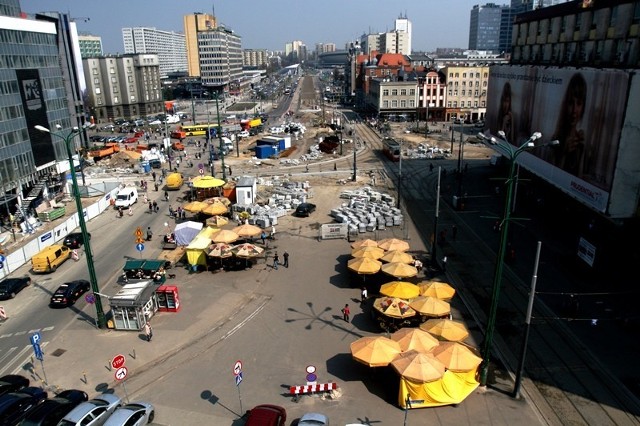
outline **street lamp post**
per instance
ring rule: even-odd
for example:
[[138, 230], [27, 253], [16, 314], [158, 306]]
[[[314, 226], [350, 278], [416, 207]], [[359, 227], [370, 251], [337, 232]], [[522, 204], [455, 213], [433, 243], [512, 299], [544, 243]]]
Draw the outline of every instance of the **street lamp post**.
[[[504, 132], [499, 132], [500, 140], [493, 137], [488, 137], [482, 133], [478, 134], [479, 138], [489, 143], [497, 148], [496, 150], [509, 159], [509, 172], [507, 180], [507, 194], [503, 211], [503, 217], [500, 228], [501, 232], [500, 237], [500, 242], [496, 261], [494, 277], [492, 288], [491, 304], [487, 323], [482, 351], [482, 356], [483, 360], [480, 371], [480, 382], [481, 386], [486, 386], [487, 382], [493, 336], [495, 329], [498, 305], [500, 294], [508, 236], [509, 227], [511, 216], [511, 203], [513, 198], [516, 164], [517, 157], [523, 152], [536, 146], [534, 142], [542, 137], [541, 132], [535, 132], [520, 146], [516, 148], [507, 141]], [[553, 141], [548, 144], [557, 144], [559, 141]]]
[[216, 109], [217, 119], [218, 131], [219, 145], [221, 162], [221, 166], [223, 178], [226, 182], [226, 175], [225, 162], [224, 157], [225, 157], [223, 141], [222, 136], [222, 128], [220, 116], [218, 97], [217, 92], [215, 97], [216, 103]]
[[101, 301], [97, 279], [93, 261], [90, 240], [87, 230], [84, 216], [84, 212], [81, 201], [75, 169], [73, 161], [73, 153], [71, 147], [71, 143], [73, 139], [80, 131], [78, 127], [74, 127], [69, 133], [65, 135], [58, 133], [52, 132], [47, 128], [37, 124], [35, 127], [39, 131], [48, 133], [55, 137], [62, 139], [65, 144], [71, 171], [73, 196], [75, 200], [77, 209], [79, 224], [82, 233], [85, 252], [91, 287], [92, 291], [95, 295], [96, 319], [97, 328], [104, 328], [106, 324], [106, 320]]
[[397, 193], [398, 191], [397, 200], [397, 206], [395, 207], [399, 208], [401, 203], [401, 198], [402, 192], [401, 194], [402, 182], [402, 149], [403, 143], [402, 145], [402, 140], [399, 140], [399, 147], [400, 145], [399, 154], [399, 167], [398, 172], [399, 170], [398, 179], [398, 184]]

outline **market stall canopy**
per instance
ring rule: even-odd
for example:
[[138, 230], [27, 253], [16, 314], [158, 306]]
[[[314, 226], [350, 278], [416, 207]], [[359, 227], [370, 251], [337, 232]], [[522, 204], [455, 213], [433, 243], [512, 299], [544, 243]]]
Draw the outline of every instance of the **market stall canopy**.
[[374, 240], [370, 239], [366, 239], [364, 240], [356, 241], [351, 244], [352, 249], [355, 249], [363, 247], [377, 247], [378, 243]]
[[352, 250], [351, 256], [355, 258], [368, 258], [376, 260], [381, 258], [386, 253], [382, 249], [375, 247], [363, 247]]
[[260, 247], [253, 244], [247, 243], [243, 243], [245, 244], [240, 244], [233, 247], [232, 249], [232, 253], [239, 257], [248, 258], [257, 256], [264, 252], [264, 249]]
[[234, 228], [231, 230], [241, 237], [252, 237], [261, 234], [262, 230], [260, 227], [253, 225], [248, 224], [245, 224], [241, 225]]
[[224, 204], [226, 207], [230, 207], [232, 203], [231, 202], [228, 197], [219, 196], [221, 197], [214, 197], [208, 198], [203, 200], [203, 202], [208, 203], [220, 202]]
[[440, 342], [433, 336], [429, 333], [418, 328], [406, 327], [393, 333], [390, 337], [393, 340], [398, 342], [403, 352], [414, 350], [426, 353], [432, 351]]
[[348, 268], [353, 271], [359, 274], [375, 274], [380, 270], [382, 263], [376, 260], [368, 258], [355, 258], [348, 261]]
[[222, 186], [225, 184], [225, 181], [211, 176], [199, 176], [192, 179], [192, 186], [195, 188], [214, 188]]
[[130, 259], [126, 261], [123, 269], [125, 272], [130, 271], [134, 271], [141, 270], [145, 271], [154, 272], [158, 270], [164, 266], [165, 261], [161, 260], [153, 259]]
[[385, 239], [378, 242], [378, 247], [379, 247], [387, 251], [406, 251], [410, 248], [409, 244], [405, 241], [395, 238], [388, 238], [390, 239]]
[[191, 221], [188, 221], [177, 224], [174, 230], [176, 244], [180, 246], [187, 246], [203, 228], [203, 223]]
[[381, 286], [380, 291], [382, 295], [404, 299], [411, 299], [415, 298], [419, 296], [419, 287], [416, 285], [409, 282], [401, 281], [392, 281]]
[[213, 215], [220, 215], [224, 214], [228, 212], [228, 207], [221, 202], [219, 201], [215, 201], [217, 202], [209, 203], [204, 203], [205, 207], [201, 209], [202, 214]]
[[234, 242], [240, 237], [235, 232], [228, 230], [220, 230], [211, 236], [211, 240], [215, 243], [229, 243]]
[[231, 257], [233, 254], [231, 250], [232, 246], [226, 243], [216, 243], [209, 246], [208, 256], [214, 257], [218, 257], [222, 258]]
[[383, 297], [375, 300], [373, 306], [375, 309], [383, 314], [392, 318], [408, 318], [416, 315], [416, 311], [411, 308], [408, 301], [397, 298]]
[[428, 383], [439, 379], [445, 374], [445, 365], [441, 362], [431, 353], [423, 353], [412, 350], [399, 355], [391, 362], [391, 366], [403, 377], [421, 383]]
[[381, 336], [370, 336], [363, 337], [351, 343], [350, 347], [352, 356], [356, 360], [370, 367], [380, 367], [387, 366], [401, 351], [400, 344], [388, 338]]
[[208, 253], [211, 242], [211, 237], [218, 231], [216, 228], [206, 227], [200, 231], [187, 247], [186, 252], [187, 258], [190, 265], [206, 265], [206, 254]]
[[420, 329], [421, 329], [430, 333], [436, 337], [451, 341], [462, 341], [468, 337], [469, 333], [466, 327], [463, 323], [457, 321], [446, 319], [430, 319], [420, 325]]
[[422, 296], [410, 301], [410, 306], [415, 310], [422, 315], [434, 317], [440, 317], [444, 316], [449, 315], [451, 311], [451, 307], [449, 303], [443, 300], [433, 297], [426, 296]]
[[425, 281], [418, 284], [420, 290], [420, 294], [423, 296], [435, 297], [439, 299], [448, 300], [452, 298], [455, 294], [455, 289], [450, 285], [448, 283], [435, 281]]
[[399, 279], [404, 278], [412, 277], [417, 275], [418, 273], [417, 269], [414, 266], [395, 262], [382, 265], [381, 270], [385, 273], [391, 276]]
[[197, 213], [201, 212], [204, 208], [208, 206], [206, 203], [199, 201], [194, 201], [186, 203], [183, 207], [183, 209], [192, 213]]
[[476, 369], [482, 361], [482, 358], [475, 353], [471, 348], [459, 342], [441, 342], [440, 345], [433, 350], [433, 355], [444, 364], [447, 369], [458, 372], [470, 371]]
[[228, 224], [229, 220], [222, 216], [216, 215], [206, 219], [205, 223], [209, 226], [218, 227], [218, 228]]
[[389, 263], [398, 263], [413, 264], [414, 260], [413, 256], [404, 252], [397, 250], [393, 250], [388, 252], [379, 260]]

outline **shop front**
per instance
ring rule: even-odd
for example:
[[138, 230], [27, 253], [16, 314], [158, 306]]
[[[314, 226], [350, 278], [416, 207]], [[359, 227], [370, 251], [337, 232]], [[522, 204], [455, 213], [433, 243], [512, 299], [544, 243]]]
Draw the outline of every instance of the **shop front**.
[[118, 330], [133, 330], [138, 331], [143, 329], [145, 323], [158, 311], [158, 297], [156, 291], [157, 287], [152, 280], [146, 280], [124, 285], [113, 297], [109, 297], [109, 301], [111, 308], [112, 317], [109, 321], [109, 327]]

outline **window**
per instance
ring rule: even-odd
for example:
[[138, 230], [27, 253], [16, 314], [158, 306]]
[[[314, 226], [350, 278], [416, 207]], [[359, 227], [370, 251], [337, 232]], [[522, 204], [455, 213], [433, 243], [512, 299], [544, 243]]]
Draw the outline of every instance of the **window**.
[[95, 89], [95, 93], [97, 94], [101, 94], [101, 89], [100, 87], [96, 87]]
[[384, 100], [383, 103], [383, 108], [388, 108], [389, 106], [389, 102], [388, 100]]
[[389, 90], [387, 89], [383, 89], [383, 96], [389, 96]]
[[454, 96], [458, 96], [458, 91], [456, 90], [454, 90]]
[[400, 91], [400, 95], [402, 96], [406, 96], [407, 92], [406, 89], [401, 89]]
[[397, 108], [398, 106], [398, 101], [396, 100], [392, 100], [392, 108]]
[[409, 101], [409, 106], [410, 108], [414, 108], [415, 106], [415, 102], [413, 99]]
[[113, 101], [114, 99], [114, 103], [118, 103], [119, 102], [119, 98], [118, 96], [114, 96]]
[[453, 101], [453, 107], [456, 108], [457, 106], [457, 101]]
[[398, 90], [396, 89], [392, 89], [391, 94], [393, 96], [397, 96], [398, 94]]
[[461, 92], [461, 96], [465, 96], [466, 95], [466, 91], [463, 89]]
[[474, 107], [476, 107], [477, 109], [478, 105], [478, 101], [474, 101]]
[[118, 93], [118, 88], [117, 86], [113, 86], [113, 93]]
[[400, 107], [402, 108], [406, 108], [407, 106], [407, 104], [406, 99], [405, 101], [404, 99], [400, 101]]
[[466, 78], [467, 76], [466, 72], [465, 74], [464, 72], [462, 75], [462, 78]]
[[450, 101], [447, 102], [447, 107], [450, 108], [452, 107], [452, 102]]
[[99, 78], [94, 78], [94, 84], [98, 85], [100, 83]]
[[112, 67], [110, 69], [110, 74], [115, 74], [115, 69], [116, 68]]
[[93, 68], [92, 70], [92, 74], [94, 75], [98, 75], [98, 70], [97, 68]]
[[416, 90], [414, 89], [410, 89], [409, 91], [409, 95], [412, 96], [414, 96], [416, 94]]
[[448, 93], [449, 96], [452, 96], [453, 91], [451, 90], [449, 90]]

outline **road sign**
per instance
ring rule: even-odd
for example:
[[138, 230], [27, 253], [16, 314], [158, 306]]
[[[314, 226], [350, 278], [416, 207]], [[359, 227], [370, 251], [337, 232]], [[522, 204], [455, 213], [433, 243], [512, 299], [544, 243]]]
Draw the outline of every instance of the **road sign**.
[[242, 382], [243, 376], [241, 371], [239, 374], [235, 376], [235, 377], [236, 386], [240, 386], [238, 385]]
[[85, 296], [85, 301], [90, 304], [94, 304], [96, 300], [95, 294], [91, 293], [87, 293]]
[[120, 354], [118, 354], [113, 358], [111, 362], [111, 366], [115, 369], [119, 369], [119, 368], [124, 366], [126, 359], [124, 355]]
[[234, 365], [233, 370], [234, 375], [237, 376], [241, 374], [242, 370], [242, 363], [239, 359]]
[[32, 345], [38, 345], [41, 340], [41, 336], [39, 332], [36, 332], [30, 336], [30, 341]]
[[4, 307], [5, 306], [0, 306], [0, 319], [5, 319], [7, 318], [6, 313]]
[[137, 251], [142, 252], [144, 249], [144, 244], [140, 243], [137, 243], [136, 246]]
[[199, 174], [202, 175], [204, 175], [204, 169], [200, 168], [199, 170]]
[[0, 263], [3, 263], [6, 259], [4, 255], [0, 254]]
[[144, 239], [140, 237], [137, 237], [136, 239], [136, 243], [143, 243], [144, 241]]
[[135, 232], [135, 235], [138, 237], [142, 237], [143, 233], [142, 234], [142, 229], [139, 227], [138, 226]]
[[127, 376], [128, 370], [127, 368], [123, 366], [117, 369], [114, 375], [117, 380], [122, 380]]

